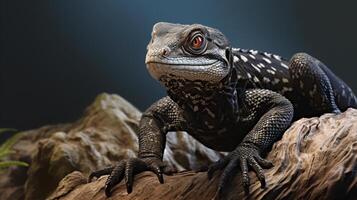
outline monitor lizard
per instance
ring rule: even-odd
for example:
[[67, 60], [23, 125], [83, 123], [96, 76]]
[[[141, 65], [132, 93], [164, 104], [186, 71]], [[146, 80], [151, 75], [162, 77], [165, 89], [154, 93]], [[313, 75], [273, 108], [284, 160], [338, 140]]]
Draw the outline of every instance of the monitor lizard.
[[134, 175], [144, 171], [153, 171], [163, 184], [163, 173], [171, 172], [162, 161], [166, 137], [166, 133], [170, 131], [185, 131], [206, 146], [215, 150], [229, 152], [227, 156], [219, 160], [208, 167], [208, 177], [212, 178], [214, 171], [223, 170], [217, 191], [221, 193], [239, 167], [242, 175], [242, 182], [246, 192], [249, 192], [249, 182], [248, 169], [252, 167], [264, 188], [266, 184], [263, 169], [272, 167], [272, 163], [263, 158], [271, 148], [274, 142], [278, 140], [293, 121], [302, 117], [318, 116], [324, 113], [339, 113], [350, 107], [357, 108], [357, 99], [350, 88], [319, 60], [305, 53], [297, 53], [289, 60], [270, 53], [231, 47], [230, 43], [223, 33], [216, 29], [198, 24], [184, 25], [160, 22], [154, 25], [151, 40], [147, 46], [146, 63], [149, 73], [166, 88], [168, 96], [164, 97], [156, 102], [143, 113], [139, 126], [139, 150], [138, 157], [121, 160], [116, 166], [103, 169], [92, 173], [89, 178], [110, 174], [106, 182], [105, 189], [106, 196], [110, 196], [113, 187], [125, 178], [128, 194], [132, 191], [133, 179]]

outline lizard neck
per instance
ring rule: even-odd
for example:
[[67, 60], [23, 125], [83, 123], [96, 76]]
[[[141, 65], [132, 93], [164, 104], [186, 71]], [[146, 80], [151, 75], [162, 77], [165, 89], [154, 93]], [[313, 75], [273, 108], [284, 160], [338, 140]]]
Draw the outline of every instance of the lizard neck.
[[189, 116], [195, 124], [200, 124], [211, 129], [217, 128], [217, 125], [228, 119], [236, 118], [238, 115], [238, 105], [236, 88], [237, 80], [237, 75], [234, 68], [223, 80], [218, 83], [214, 84], [208, 82], [198, 81], [190, 81], [171, 76], [162, 77], [160, 81], [165, 85], [168, 94]]

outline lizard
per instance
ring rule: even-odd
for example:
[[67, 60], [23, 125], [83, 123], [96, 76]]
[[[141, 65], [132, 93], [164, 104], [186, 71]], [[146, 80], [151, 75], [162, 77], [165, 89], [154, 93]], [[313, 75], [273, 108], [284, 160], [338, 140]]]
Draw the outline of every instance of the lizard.
[[150, 106], [143, 114], [140, 121], [138, 134], [139, 144], [138, 157], [121, 160], [117, 165], [99, 170], [92, 173], [88, 179], [97, 178], [104, 175], [109, 175], [105, 185], [105, 195], [110, 196], [114, 186], [125, 179], [128, 194], [132, 191], [134, 175], [144, 171], [153, 171], [163, 184], [163, 174], [169, 173], [170, 169], [162, 162], [166, 138], [166, 133], [170, 131], [185, 131], [206, 146], [218, 151], [229, 152], [227, 156], [210, 165], [207, 170], [208, 178], [212, 177], [217, 170], [223, 170], [219, 181], [218, 192], [222, 193], [236, 173], [240, 169], [244, 191], [249, 192], [249, 179], [248, 172], [249, 168], [253, 169], [263, 188], [266, 186], [264, 169], [273, 167], [272, 163], [264, 158], [271, 148], [275, 141], [279, 140], [292, 122], [302, 117], [318, 116], [324, 113], [339, 113], [350, 107], [357, 108], [357, 99], [349, 86], [338, 77], [322, 62], [306, 53], [296, 53], [288, 60], [278, 55], [261, 51], [236, 48], [232, 47], [226, 36], [217, 29], [199, 24], [186, 25], [161, 22], [154, 24], [145, 60], [147, 68], [152, 77], [160, 82], [167, 89], [167, 95]]

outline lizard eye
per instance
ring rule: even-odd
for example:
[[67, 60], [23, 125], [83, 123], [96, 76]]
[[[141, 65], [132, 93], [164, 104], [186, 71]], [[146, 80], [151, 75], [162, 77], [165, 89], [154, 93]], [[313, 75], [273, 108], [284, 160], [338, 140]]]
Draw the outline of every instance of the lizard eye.
[[207, 44], [206, 40], [204, 36], [201, 32], [200, 32], [197, 31], [192, 34], [188, 41], [186, 49], [191, 53], [197, 55], [202, 54], [206, 49]]
[[203, 40], [204, 40], [202, 36], [199, 35], [195, 36], [192, 40], [191, 45], [193, 49], [199, 49], [201, 48], [203, 44]]

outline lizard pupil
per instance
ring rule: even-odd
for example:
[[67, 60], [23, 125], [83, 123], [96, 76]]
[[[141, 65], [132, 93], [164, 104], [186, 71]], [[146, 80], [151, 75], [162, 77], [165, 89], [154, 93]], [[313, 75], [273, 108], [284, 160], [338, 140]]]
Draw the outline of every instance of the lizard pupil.
[[203, 37], [201, 36], [196, 36], [192, 41], [192, 47], [195, 49], [200, 49], [202, 47], [203, 41]]

